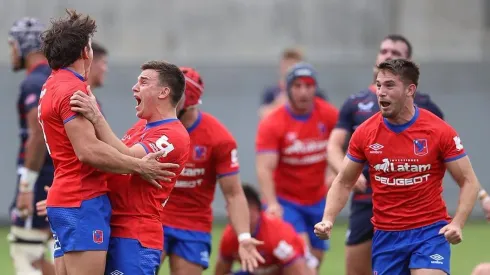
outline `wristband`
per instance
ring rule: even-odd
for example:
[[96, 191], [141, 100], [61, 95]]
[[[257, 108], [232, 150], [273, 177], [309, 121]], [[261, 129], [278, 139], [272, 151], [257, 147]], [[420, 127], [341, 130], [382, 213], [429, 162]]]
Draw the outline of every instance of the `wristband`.
[[240, 235], [239, 233], [238, 239], [239, 243], [245, 240], [253, 238], [252, 237], [250, 233], [241, 233]]
[[36, 182], [39, 176], [39, 172], [34, 171], [26, 168], [22, 168], [20, 175], [20, 178], [19, 191], [23, 193], [26, 192], [32, 192], [34, 188]]
[[483, 189], [481, 189], [478, 194], [478, 197], [480, 201], [482, 201], [488, 198], [490, 198], [487, 192]]

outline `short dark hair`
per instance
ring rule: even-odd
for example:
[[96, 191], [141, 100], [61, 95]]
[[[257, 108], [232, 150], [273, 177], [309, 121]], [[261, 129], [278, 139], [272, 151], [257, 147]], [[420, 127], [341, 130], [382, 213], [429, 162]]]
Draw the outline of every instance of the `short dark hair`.
[[92, 48], [94, 57], [104, 56], [108, 54], [108, 52], [106, 48], [99, 43], [94, 41], [92, 41]]
[[243, 183], [242, 187], [244, 192], [244, 194], [249, 205], [254, 205], [260, 209], [258, 210], [262, 209], [262, 206], [259, 194], [253, 186], [247, 183]]
[[420, 73], [419, 68], [415, 63], [409, 60], [403, 59], [392, 59], [394, 60], [389, 60], [381, 63], [377, 66], [378, 72], [385, 70], [390, 72], [395, 75], [399, 76], [404, 83], [409, 85], [414, 83], [417, 87]]
[[395, 42], [400, 41], [407, 45], [407, 58], [411, 58], [412, 57], [413, 49], [411, 44], [406, 37], [403, 36], [399, 34], [388, 34], [383, 40], [383, 41], [387, 40], [391, 40]]
[[79, 59], [85, 47], [90, 47], [89, 42], [90, 39], [96, 31], [96, 22], [89, 16], [78, 13], [74, 10], [67, 10], [67, 17], [51, 20], [51, 27], [42, 33], [42, 50], [48, 61], [50, 66], [54, 70], [69, 66]]
[[185, 91], [185, 77], [180, 68], [173, 64], [163, 61], [148, 61], [141, 66], [141, 70], [154, 70], [158, 72], [159, 76], [159, 84], [170, 87], [171, 102], [173, 106], [177, 106], [178, 103], [181, 99]]

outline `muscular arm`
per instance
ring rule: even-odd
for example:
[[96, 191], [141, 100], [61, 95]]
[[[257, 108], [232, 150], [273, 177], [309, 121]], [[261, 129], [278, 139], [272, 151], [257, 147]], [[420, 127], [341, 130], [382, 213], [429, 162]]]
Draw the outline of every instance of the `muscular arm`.
[[328, 142], [327, 155], [329, 166], [333, 171], [338, 173], [341, 169], [343, 161], [345, 156], [344, 149], [345, 142], [348, 134], [349, 134], [347, 130], [340, 128], [335, 128], [331, 134]]
[[[123, 154], [128, 156], [141, 158], [146, 154], [141, 155], [141, 150], [135, 151], [128, 147], [116, 136], [103, 116], [102, 115], [94, 125], [95, 132], [97, 137], [102, 141], [113, 147], [118, 151]], [[143, 149], [143, 153], [145, 152], [143, 147], [141, 145], [136, 148], [141, 147], [138, 149]]]
[[351, 191], [355, 183], [362, 171], [363, 167], [363, 163], [356, 162], [352, 160], [345, 156], [343, 163], [343, 165], [337, 176], [334, 180], [330, 189], [327, 195], [326, 204], [323, 219], [331, 221], [333, 223], [340, 212], [347, 202]]
[[141, 172], [139, 159], [123, 155], [114, 148], [107, 144], [97, 139], [93, 125], [88, 120], [81, 116], [75, 116], [77, 117], [64, 124], [65, 130], [77, 156], [81, 162], [88, 164], [98, 169], [109, 172], [121, 174], [135, 173], [139, 173]]
[[460, 188], [460, 192], [458, 206], [452, 222], [457, 224], [463, 227], [475, 204], [477, 199], [477, 195], [480, 189], [480, 185], [478, 180], [475, 174], [470, 161], [468, 157], [465, 156], [461, 158], [453, 161], [446, 162], [446, 167]]
[[256, 157], [256, 169], [259, 183], [262, 194], [264, 198], [268, 204], [277, 203], [277, 198], [275, 193], [273, 175], [278, 163], [278, 154], [274, 152], [268, 153], [270, 152], [264, 152], [262, 153], [258, 153]]
[[227, 261], [223, 259], [220, 257], [218, 257], [218, 259], [215, 265], [215, 275], [226, 275], [231, 274], [232, 262], [233, 261]]
[[37, 114], [37, 108], [33, 108], [28, 112], [26, 117], [29, 135], [26, 142], [24, 167], [27, 169], [38, 172], [42, 167], [44, 163], [45, 159], [46, 152], [46, 148], [41, 126], [38, 121]]
[[283, 267], [282, 275], [309, 275], [312, 273], [311, 272], [307, 266], [306, 263], [305, 259], [301, 258], [295, 260], [291, 263]]
[[248, 207], [247, 202], [240, 183], [240, 179], [238, 174], [232, 175], [221, 177], [218, 181], [226, 201], [228, 210], [230, 214], [230, 221], [236, 233], [239, 235], [242, 233], [250, 233], [250, 223], [249, 218]]

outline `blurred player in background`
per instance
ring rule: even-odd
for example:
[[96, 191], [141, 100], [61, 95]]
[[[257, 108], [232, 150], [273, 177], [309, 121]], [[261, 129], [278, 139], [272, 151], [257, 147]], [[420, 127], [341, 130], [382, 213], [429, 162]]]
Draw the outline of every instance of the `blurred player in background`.
[[18, 170], [18, 180], [15, 197], [10, 209], [12, 224], [9, 236], [10, 246], [10, 252], [16, 274], [34, 275], [49, 274], [54, 274], [54, 268], [51, 262], [46, 261], [44, 255], [48, 241], [51, 235], [48, 222], [34, 211], [35, 202], [46, 199], [47, 194], [43, 187], [52, 185], [54, 173], [53, 163], [46, 151], [42, 130], [37, 120], [38, 102], [44, 82], [49, 77], [51, 70], [45, 57], [41, 51], [41, 34], [45, 27], [37, 18], [23, 18], [16, 21], [9, 32], [9, 42], [12, 68], [14, 72], [26, 70], [27, 75], [20, 85], [20, 92], [17, 105], [20, 125], [21, 146], [17, 160]]
[[88, 76], [93, 57], [91, 39], [96, 29], [95, 21], [89, 17], [72, 11], [67, 11], [68, 17], [54, 20], [49, 29], [43, 33], [43, 52], [47, 59], [52, 71], [41, 92], [38, 109], [38, 119], [44, 133], [47, 149], [53, 160], [55, 171], [55, 177], [47, 198], [47, 212], [55, 243], [55, 265], [57, 274], [104, 274], [106, 255], [110, 233], [109, 223], [111, 208], [107, 193], [106, 175], [100, 170], [123, 174], [137, 173], [150, 182], [157, 185], [155, 179], [165, 178], [168, 172], [163, 170], [167, 165], [158, 162], [152, 154], [143, 159], [126, 156], [107, 144], [97, 139], [93, 125], [88, 120], [72, 111], [70, 105], [70, 98], [77, 91], [88, 92], [85, 80]]
[[286, 81], [288, 94], [288, 102], [275, 110], [260, 122], [256, 139], [256, 169], [263, 197], [267, 205], [266, 213], [285, 218], [287, 222], [291, 223], [310, 245], [312, 253], [321, 263], [324, 251], [328, 250], [328, 243], [316, 238], [311, 229], [317, 219], [321, 219], [328, 187], [326, 183], [327, 159], [326, 160], [327, 141], [338, 119], [338, 111], [333, 105], [316, 97], [317, 83], [316, 73], [310, 65], [304, 63], [300, 63], [293, 66], [288, 73]]
[[137, 102], [137, 115], [141, 120], [128, 130], [122, 140], [118, 139], [99, 110], [94, 96], [76, 92], [71, 100], [72, 110], [81, 113], [94, 124], [97, 136], [105, 142], [127, 155], [142, 158], [149, 152], [163, 151], [163, 160], [177, 164], [170, 182], [161, 182], [162, 190], [140, 183], [144, 180], [136, 175], [108, 175], [109, 197], [112, 205], [111, 232], [106, 270], [105, 274], [109, 275], [118, 272], [122, 274], [147, 275], [154, 275], [160, 263], [163, 244], [163, 234], [161, 218], [162, 205], [168, 198], [171, 191], [187, 160], [190, 146], [190, 140], [186, 129], [177, 118], [176, 106], [183, 97], [185, 86], [185, 79], [180, 69], [173, 64], [157, 61], [150, 61], [142, 65], [142, 71], [133, 89], [134, 96]]
[[[372, 275], [371, 262], [371, 248], [373, 233], [373, 227], [371, 222], [372, 212], [372, 191], [369, 183], [368, 166], [365, 167], [354, 188], [354, 192], [351, 203], [348, 231], [346, 235], [346, 256], [345, 260], [347, 275]], [[331, 168], [336, 172], [340, 171], [345, 154], [344, 151], [346, 141], [359, 125], [381, 110], [377, 103], [375, 80], [368, 88], [350, 96], [344, 103], [340, 111], [339, 121], [332, 132], [329, 140], [328, 149], [328, 160]], [[382, 40], [376, 60], [376, 66], [385, 61], [400, 58], [410, 59], [412, 54], [412, 47], [409, 41], [401, 35], [389, 35]], [[417, 106], [428, 110], [443, 120], [443, 115], [439, 108], [433, 103], [428, 95], [417, 92], [415, 95], [414, 101]], [[374, 150], [381, 151], [383, 147], [372, 145]]]
[[[322, 221], [315, 225], [314, 231], [322, 239], [330, 238], [331, 230], [337, 216], [345, 205], [351, 191], [367, 162], [372, 186], [373, 215], [372, 222], [376, 230], [373, 237], [372, 254], [373, 273], [378, 275], [399, 274], [425, 275], [450, 274], [450, 244], [459, 244], [462, 240], [462, 229], [476, 202], [479, 184], [457, 132], [448, 124], [430, 112], [415, 106], [414, 100], [419, 78], [419, 69], [413, 62], [402, 59], [397, 59], [379, 63], [376, 83], [378, 100], [381, 111], [359, 126], [352, 136], [344, 163], [327, 196], [327, 203]], [[442, 194], [443, 190], [442, 182], [446, 169], [450, 172], [461, 190], [457, 209], [453, 219], [448, 216], [446, 206]]]
[[[304, 57], [302, 52], [298, 49], [292, 48], [288, 48], [283, 51], [279, 66], [279, 80], [278, 84], [272, 86], [265, 89], [262, 96], [261, 106], [259, 109], [259, 116], [261, 119], [273, 111], [273, 110], [287, 102], [286, 81], [286, 77], [289, 70], [292, 66], [296, 64], [304, 61]], [[326, 93], [319, 89], [316, 90], [316, 96], [323, 99], [327, 100]]]
[[[252, 273], [243, 271], [233, 273], [235, 275], [259, 274], [264, 275], [311, 275], [316, 274], [317, 259], [309, 253], [308, 246], [291, 225], [278, 218], [269, 216], [264, 214], [258, 192], [251, 185], [244, 185], [243, 189], [247, 200], [250, 217], [250, 228], [253, 236], [259, 240], [265, 243], [257, 249], [263, 256], [266, 262], [262, 264]], [[229, 225], [227, 225], [221, 238], [220, 249], [215, 268], [215, 275], [223, 275], [232, 274], [233, 262], [240, 260], [238, 254], [239, 244], [234, 229]]]
[[92, 88], [90, 89], [95, 89], [103, 86], [105, 81], [105, 76], [108, 69], [108, 53], [107, 49], [103, 47], [100, 43], [93, 41], [92, 40], [93, 59], [87, 81], [87, 84]]
[[246, 199], [243, 192], [239, 175], [239, 166], [236, 141], [228, 130], [213, 116], [198, 109], [204, 87], [202, 79], [198, 72], [191, 68], [181, 68], [185, 76], [186, 86], [184, 105], [178, 116], [190, 135], [191, 143], [191, 150], [189, 159], [172, 192], [169, 200], [166, 204], [162, 215], [164, 230], [164, 251], [163, 260], [168, 254], [170, 261], [171, 275], [197, 275], [209, 267], [209, 258], [211, 251], [211, 235], [213, 215], [211, 206], [213, 201], [216, 187], [217, 180], [225, 197], [233, 228], [238, 234], [238, 239], [240, 243], [240, 253], [243, 269], [252, 271], [262, 259], [255, 246], [262, 243], [251, 237], [249, 224], [250, 224]]

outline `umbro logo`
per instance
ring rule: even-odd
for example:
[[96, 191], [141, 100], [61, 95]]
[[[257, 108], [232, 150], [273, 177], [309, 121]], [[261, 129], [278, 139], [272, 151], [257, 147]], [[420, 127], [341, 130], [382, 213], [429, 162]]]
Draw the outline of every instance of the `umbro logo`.
[[434, 264], [443, 264], [444, 257], [438, 254], [434, 254], [429, 256], [432, 259], [431, 263]]
[[116, 270], [112, 272], [111, 271], [110, 275], [124, 275], [124, 273], [118, 270]]
[[382, 152], [380, 150], [385, 147], [384, 146], [378, 143], [374, 143], [376, 144], [372, 144], [368, 146], [372, 151], [369, 152], [372, 154], [381, 154]]

